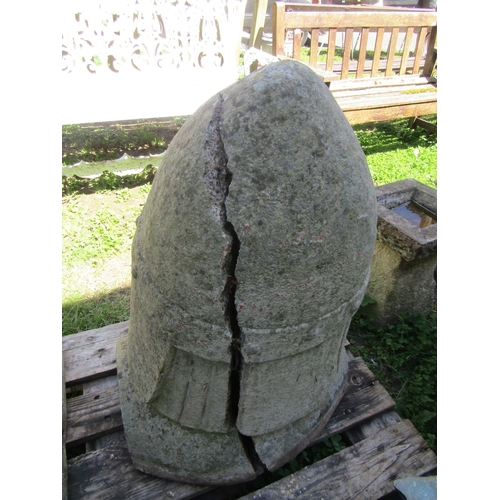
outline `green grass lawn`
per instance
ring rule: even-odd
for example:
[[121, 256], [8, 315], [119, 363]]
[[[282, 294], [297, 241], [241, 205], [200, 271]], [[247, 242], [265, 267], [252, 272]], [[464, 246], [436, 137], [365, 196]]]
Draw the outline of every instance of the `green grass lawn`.
[[[129, 319], [130, 273], [130, 254], [136, 219], [146, 201], [150, 188], [151, 177], [138, 175], [127, 180], [106, 172], [101, 180], [89, 181], [78, 180], [67, 173], [73, 169], [63, 168], [62, 224], [63, 250], [62, 334], [68, 335], [123, 321]], [[437, 450], [436, 413], [436, 315], [403, 317], [398, 324], [382, 330], [375, 328], [364, 320], [362, 307], [353, 320], [349, 336], [354, 354], [361, 356], [394, 398], [397, 410], [403, 418], [409, 418], [433, 449]], [[363, 149], [375, 186], [409, 178], [413, 178], [433, 188], [437, 188], [437, 136], [422, 129], [408, 130], [407, 119], [355, 126], [354, 130]], [[340, 436], [329, 442], [301, 453], [297, 458], [275, 473], [275, 479], [293, 472], [345, 446]], [[108, 170], [106, 163], [96, 163], [80, 174]], [[144, 160], [130, 160], [126, 169], [134, 170]], [[435, 123], [436, 116], [426, 117]], [[146, 164], [152, 164], [153, 160], [147, 159]]]

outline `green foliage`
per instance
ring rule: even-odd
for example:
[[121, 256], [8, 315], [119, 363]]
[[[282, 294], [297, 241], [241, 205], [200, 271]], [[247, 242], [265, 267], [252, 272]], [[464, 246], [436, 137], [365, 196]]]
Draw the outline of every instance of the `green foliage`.
[[422, 435], [432, 449], [437, 450], [437, 320], [436, 313], [409, 315], [402, 315], [397, 323], [382, 327], [374, 327], [365, 314], [363, 305], [354, 316], [349, 335], [351, 342], [351, 350], [355, 355], [363, 357], [374, 373], [391, 395], [396, 403], [396, 411], [404, 418], [408, 418]]
[[63, 336], [103, 327], [112, 324], [128, 320], [130, 312], [129, 307], [130, 298], [128, 289], [119, 289], [109, 293], [97, 294], [83, 299], [77, 296], [63, 302], [62, 311], [62, 334]]
[[[304, 46], [301, 49], [301, 53], [300, 60], [307, 63], [309, 60], [311, 51], [310, 47]], [[317, 60], [320, 62], [326, 62], [327, 56], [327, 47], [319, 47]], [[344, 49], [341, 47], [335, 47], [334, 61], [342, 61], [344, 53]], [[359, 49], [351, 50], [350, 59], [353, 60], [359, 60]], [[373, 50], [367, 50], [365, 56], [365, 60], [373, 60], [375, 53]], [[387, 51], [381, 51], [380, 57], [382, 60], [387, 58]], [[403, 52], [401, 51], [396, 51], [395, 55], [402, 56]], [[413, 52], [408, 55], [412, 56]]]
[[[437, 188], [437, 135], [420, 128], [412, 129], [408, 127], [408, 121], [405, 119], [386, 122], [380, 122], [353, 126], [355, 133], [366, 156], [367, 162], [375, 185], [382, 185], [404, 179], [412, 178], [433, 188]], [[437, 123], [436, 114], [425, 118], [430, 122]]]
[[63, 265], [71, 266], [78, 262], [89, 262], [96, 265], [104, 259], [119, 252], [126, 246], [130, 245], [135, 231], [135, 222], [134, 218], [126, 219], [120, 219], [106, 206], [90, 216], [87, 208], [81, 206], [76, 199], [69, 199], [66, 204], [62, 219], [63, 227]]
[[158, 168], [149, 163], [142, 171], [136, 174], [124, 175], [119, 175], [105, 169], [100, 176], [93, 179], [81, 178], [77, 176], [66, 176], [62, 178], [62, 193], [64, 197], [73, 194], [89, 194], [101, 191], [129, 188], [152, 182]]
[[62, 292], [63, 304], [62, 314], [63, 334], [66, 335], [101, 327], [128, 319], [130, 294], [129, 284], [130, 276], [130, 254], [131, 244], [136, 227], [135, 222], [142, 209], [151, 188], [151, 184], [144, 184], [138, 187], [107, 191], [92, 196], [80, 195], [73, 195], [63, 198], [62, 212], [63, 260], [63, 288]]
[[145, 157], [122, 157], [117, 160], [108, 160], [100, 162], [94, 162], [90, 163], [86, 162], [79, 162], [77, 165], [62, 167], [62, 176], [71, 177], [71, 176], [84, 177], [88, 177], [100, 175], [105, 170], [119, 174], [123, 174], [125, 172], [133, 173], [143, 169], [149, 165], [151, 165], [158, 168], [164, 156], [160, 154], [160, 155]]
[[63, 156], [62, 161], [63, 165], [71, 165], [81, 161], [93, 162], [120, 158], [126, 152], [132, 152], [147, 155], [151, 152], [158, 153], [166, 149], [171, 139], [180, 128], [185, 121], [185, 117], [178, 117], [166, 125], [155, 123], [142, 123], [134, 125], [87, 126], [75, 125], [66, 125], [62, 127], [62, 146]]

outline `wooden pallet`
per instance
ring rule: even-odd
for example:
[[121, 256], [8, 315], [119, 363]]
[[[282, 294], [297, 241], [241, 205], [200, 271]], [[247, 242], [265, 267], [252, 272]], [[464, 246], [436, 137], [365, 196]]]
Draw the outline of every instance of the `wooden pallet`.
[[162, 479], [140, 472], [133, 467], [124, 437], [116, 373], [115, 345], [117, 340], [128, 334], [128, 321], [99, 329], [85, 332], [63, 338], [63, 350], [65, 393], [74, 396], [62, 402], [67, 424], [62, 434], [69, 457], [76, 448], [85, 446], [85, 453], [63, 462], [63, 473], [66, 466], [68, 500], [85, 499], [151, 499], [170, 498], [181, 500], [194, 498], [198, 500], [261, 499], [275, 500], [292, 499], [378, 499], [395, 491], [393, 481], [398, 478], [427, 475], [436, 473], [436, 456], [408, 420], [402, 420], [394, 410], [393, 400], [360, 358], [350, 357], [347, 389], [338, 407], [328, 423], [312, 444], [316, 444], [336, 434], [342, 434], [351, 444], [347, 448], [300, 471], [245, 496], [257, 482], [223, 487], [191, 485]]

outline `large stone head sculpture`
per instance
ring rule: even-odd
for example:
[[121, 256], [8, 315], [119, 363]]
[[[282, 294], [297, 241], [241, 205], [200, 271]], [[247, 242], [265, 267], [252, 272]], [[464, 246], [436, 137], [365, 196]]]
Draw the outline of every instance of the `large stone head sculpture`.
[[244, 78], [209, 100], [187, 121], [169, 146], [139, 220], [133, 244], [130, 329], [128, 337], [119, 343], [117, 353], [122, 414], [129, 451], [136, 466], [145, 472], [181, 481], [208, 484], [234, 483], [249, 480], [266, 469], [274, 470], [300, 452], [329, 419], [342, 394], [348, 362], [343, 345], [350, 320], [362, 300], [367, 285], [376, 236], [376, 207], [374, 187], [360, 146], [345, 117], [322, 81], [306, 66], [294, 61], [274, 63]]

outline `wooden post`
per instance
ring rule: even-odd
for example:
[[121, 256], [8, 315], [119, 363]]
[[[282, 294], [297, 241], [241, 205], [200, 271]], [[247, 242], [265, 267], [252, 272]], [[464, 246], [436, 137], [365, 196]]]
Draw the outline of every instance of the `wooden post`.
[[431, 30], [429, 38], [427, 44], [427, 53], [424, 66], [423, 75], [426, 76], [431, 76], [435, 68], [437, 60], [437, 50], [436, 46], [437, 40], [437, 26], [433, 26]]
[[268, 0], [255, 0], [251, 31], [249, 45], [258, 49], [262, 49], [262, 39], [263, 31], [265, 23], [265, 18], [268, 4]]
[[273, 8], [273, 26], [272, 55], [276, 56], [280, 56], [284, 55], [284, 39], [285, 35], [284, 22], [285, 5], [281, 2], [275, 2]]

